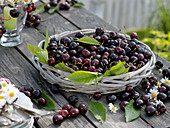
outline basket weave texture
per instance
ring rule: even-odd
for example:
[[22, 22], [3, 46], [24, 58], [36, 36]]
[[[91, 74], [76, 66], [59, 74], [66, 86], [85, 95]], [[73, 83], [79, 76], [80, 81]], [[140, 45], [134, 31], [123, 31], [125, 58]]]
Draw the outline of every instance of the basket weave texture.
[[[59, 70], [51, 67], [46, 64], [41, 64], [37, 61], [37, 57], [35, 56], [33, 56], [33, 62], [36, 67], [40, 72], [40, 73], [44, 79], [46, 79], [49, 83], [54, 84], [59, 84], [62, 90], [69, 92], [78, 92], [83, 93], [92, 94], [97, 91], [99, 91], [104, 94], [114, 93], [119, 92], [125, 89], [126, 86], [129, 85], [133, 86], [133, 87], [138, 85], [142, 79], [148, 77], [152, 72], [152, 70], [154, 67], [156, 60], [154, 53], [151, 50], [147, 45], [141, 42], [137, 43], [142, 47], [151, 52], [152, 56], [151, 58], [144, 66], [137, 70], [132, 72], [129, 72], [125, 74], [112, 76], [103, 77], [101, 81], [99, 81], [97, 86], [95, 85], [90, 85], [78, 83], [66, 80], [64, 78], [70, 74], [72, 74], [71, 73]], [[86, 35], [89, 35], [94, 34], [95, 30], [93, 29], [82, 29], [84, 30], [72, 31], [67, 31], [60, 34], [57, 34], [50, 37], [51, 38], [55, 37], [55, 38], [59, 39], [65, 36], [71, 36], [76, 34], [76, 33], [81, 31], [82, 32]], [[38, 46], [41, 47], [44, 41], [44, 40], [40, 42]]]

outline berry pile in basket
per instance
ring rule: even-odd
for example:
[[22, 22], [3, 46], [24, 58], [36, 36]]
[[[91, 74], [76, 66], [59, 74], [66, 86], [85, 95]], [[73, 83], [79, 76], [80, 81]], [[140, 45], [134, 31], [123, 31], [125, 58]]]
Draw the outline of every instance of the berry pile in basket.
[[[125, 35], [115, 32], [107, 32], [100, 28], [97, 28], [94, 34], [90, 35], [85, 35], [84, 33], [80, 32], [79, 32], [72, 36], [67, 37], [62, 37], [61, 39], [51, 38], [49, 43], [47, 47], [49, 59], [48, 62], [49, 65], [52, 66], [56, 65], [57, 63], [64, 62], [66, 66], [68, 66], [74, 70], [77, 71], [82, 70], [86, 71], [103, 73], [110, 68], [115, 65], [120, 61], [125, 61], [126, 63], [125, 67], [129, 67], [131, 69], [128, 71], [133, 71], [137, 70], [142, 67], [150, 60], [152, 55], [150, 51], [149, 51], [145, 48], [140, 45], [138, 39], [137, 41], [138, 36], [136, 33], [132, 33], [128, 39]], [[100, 45], [93, 45], [84, 43], [77, 41], [77, 40], [87, 36], [94, 39], [98, 41]]]

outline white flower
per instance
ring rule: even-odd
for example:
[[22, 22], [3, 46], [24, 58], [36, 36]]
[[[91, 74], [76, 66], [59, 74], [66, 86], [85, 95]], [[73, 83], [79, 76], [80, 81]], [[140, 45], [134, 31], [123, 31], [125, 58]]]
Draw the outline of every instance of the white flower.
[[112, 103], [109, 103], [108, 106], [109, 106], [109, 110], [114, 113], [116, 113], [118, 109], [119, 108], [115, 107]]
[[156, 100], [155, 102], [156, 106], [159, 104], [163, 104], [163, 102], [159, 100]]
[[7, 103], [11, 104], [12, 103], [18, 98], [17, 93], [19, 93], [19, 90], [17, 88], [13, 87], [9, 88], [11, 89], [7, 89], [9, 90], [5, 93], [7, 93], [6, 97]]
[[159, 93], [157, 89], [153, 88], [154, 89], [150, 89], [150, 93], [148, 93], [149, 97], [151, 98], [149, 99], [156, 100], [157, 98], [157, 96]]
[[160, 81], [163, 83], [167, 83], [170, 87], [170, 80], [166, 77], [164, 79], [163, 77]]

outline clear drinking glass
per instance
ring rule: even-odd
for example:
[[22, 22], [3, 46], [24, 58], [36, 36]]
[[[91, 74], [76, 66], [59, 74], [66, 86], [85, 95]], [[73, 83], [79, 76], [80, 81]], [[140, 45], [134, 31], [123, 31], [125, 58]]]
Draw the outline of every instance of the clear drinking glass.
[[[25, 5], [20, 5], [15, 7], [11, 7], [6, 5], [7, 6], [1, 6], [1, 10], [0, 12], [2, 12], [3, 16], [3, 25], [6, 30], [6, 31], [2, 36], [0, 41], [0, 45], [7, 47], [13, 47], [21, 44], [23, 41], [20, 34], [25, 24], [25, 22], [27, 15], [27, 11], [25, 11]], [[15, 18], [10, 15], [10, 11], [14, 9], [17, 9], [18, 13], [19, 11], [19, 16]]]

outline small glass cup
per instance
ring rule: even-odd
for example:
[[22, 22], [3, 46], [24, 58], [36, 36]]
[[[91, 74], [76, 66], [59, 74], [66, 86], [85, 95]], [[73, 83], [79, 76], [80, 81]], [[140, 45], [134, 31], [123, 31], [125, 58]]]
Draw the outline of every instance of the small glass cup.
[[[27, 16], [27, 11], [25, 11], [25, 5], [23, 4], [21, 5], [20, 5], [13, 7], [5, 5], [6, 6], [1, 7], [1, 11], [3, 15], [3, 25], [6, 30], [6, 31], [2, 36], [0, 41], [0, 45], [4, 46], [5, 47], [12, 47], [20, 45], [23, 41], [20, 34], [25, 24], [25, 23]], [[12, 10], [17, 10], [19, 12], [19, 16], [17, 17], [13, 17], [10, 15], [10, 11]]]

